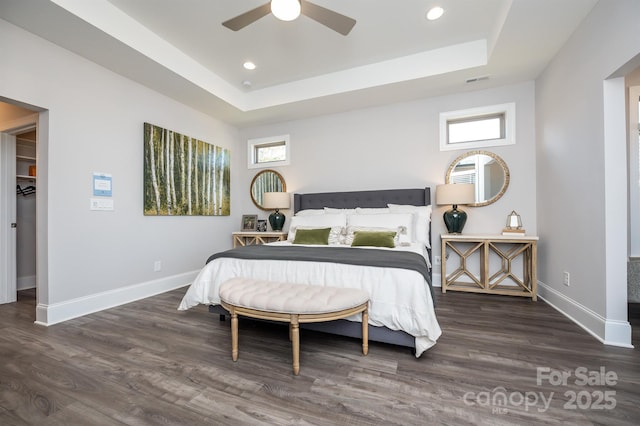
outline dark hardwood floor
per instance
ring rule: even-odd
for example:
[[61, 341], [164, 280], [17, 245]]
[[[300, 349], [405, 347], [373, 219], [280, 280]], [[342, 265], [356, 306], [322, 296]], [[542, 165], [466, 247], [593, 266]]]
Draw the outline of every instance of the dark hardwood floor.
[[[456, 425], [569, 424], [636, 425], [640, 422], [640, 350], [605, 346], [541, 301], [535, 302], [513, 297], [457, 293], [438, 294], [437, 314], [444, 334], [436, 345], [417, 360], [404, 348], [371, 342], [368, 356], [362, 356], [359, 340], [306, 331], [301, 332], [301, 375], [293, 377], [287, 328], [242, 320], [240, 326], [240, 356], [237, 363], [230, 361], [230, 322], [221, 322], [203, 306], [182, 313], [176, 310], [185, 288], [49, 327], [35, 326], [35, 299], [33, 291], [20, 292], [19, 302], [0, 306], [0, 425], [244, 425], [279, 424], [292, 425], [412, 425], [443, 424]], [[633, 306], [634, 344], [640, 345], [640, 314]], [[561, 372], [569, 375], [563, 382]]]

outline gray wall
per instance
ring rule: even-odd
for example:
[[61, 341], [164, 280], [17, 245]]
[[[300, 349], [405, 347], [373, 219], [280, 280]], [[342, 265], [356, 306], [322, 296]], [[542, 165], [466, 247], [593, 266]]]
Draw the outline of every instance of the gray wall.
[[[618, 340], [621, 344], [629, 330], [626, 313], [626, 263], [627, 241], [626, 218], [626, 130], [624, 126], [624, 83], [622, 87], [622, 99], [611, 103], [609, 94], [613, 85], [618, 93], [617, 80], [609, 80], [617, 70], [640, 53], [640, 38], [637, 30], [640, 17], [640, 2], [632, 0], [600, 1], [536, 82], [537, 172], [537, 204], [538, 230], [540, 235], [539, 278], [544, 284], [541, 290], [543, 296], [562, 309], [604, 341]], [[610, 122], [622, 120], [622, 137], [612, 137]], [[562, 271], [571, 272], [571, 287], [562, 285]], [[618, 124], [613, 124], [614, 130], [620, 130]]]
[[[529, 83], [408, 102], [332, 115], [240, 130], [244, 144], [249, 139], [285, 134], [291, 135], [291, 165], [277, 169], [285, 178], [288, 192], [305, 192], [401, 188], [432, 186], [432, 199], [435, 199], [435, 186], [444, 182], [445, 174], [450, 163], [464, 151], [439, 151], [439, 112], [512, 102], [516, 102], [516, 145], [486, 148], [502, 157], [510, 168], [511, 182], [508, 190], [498, 202], [484, 207], [464, 207], [469, 216], [464, 232], [500, 234], [510, 211], [515, 210], [521, 215], [525, 229], [532, 234], [536, 233], [536, 207], [534, 97], [534, 83]], [[434, 255], [440, 255], [439, 235], [445, 231], [442, 215], [451, 206], [434, 206], [433, 229]], [[257, 170], [246, 170], [246, 153], [242, 160], [247, 174], [242, 185], [248, 191], [250, 181]], [[249, 213], [255, 212], [264, 217], [269, 213], [257, 211], [249, 201], [244, 203], [244, 209]], [[439, 269], [434, 271], [434, 282], [439, 283]]]
[[[40, 107], [49, 111], [42, 115], [38, 185], [40, 198], [45, 188], [47, 199], [38, 198], [38, 206], [49, 212], [37, 233], [44, 255], [39, 257], [38, 284], [39, 290], [38, 321], [52, 323], [157, 292], [187, 284], [202, 266], [210, 252], [230, 248], [230, 233], [238, 227], [240, 191], [238, 173], [246, 174], [239, 160], [245, 145], [238, 145], [238, 134], [235, 128], [189, 108], [20, 29], [0, 19], [0, 39], [12, 41], [3, 45], [3, 59], [0, 64], [0, 94], [4, 97]], [[145, 121], [230, 149], [232, 153], [232, 210], [234, 217], [144, 217], [142, 207], [143, 125]], [[89, 199], [92, 195], [92, 176], [93, 172], [112, 173], [115, 212], [89, 211]], [[162, 270], [154, 273], [153, 266], [155, 260], [162, 260]]]

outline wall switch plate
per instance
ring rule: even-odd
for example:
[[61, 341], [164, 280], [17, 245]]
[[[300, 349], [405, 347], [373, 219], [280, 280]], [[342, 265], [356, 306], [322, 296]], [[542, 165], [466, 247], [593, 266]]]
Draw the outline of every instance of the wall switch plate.
[[114, 211], [114, 203], [113, 199], [105, 198], [107, 199], [99, 198], [90, 198], [90, 210], [95, 211]]
[[161, 271], [161, 260], [160, 262], [159, 260], [154, 262], [154, 272], [158, 272]]
[[570, 276], [569, 272], [564, 271], [563, 274], [563, 284], [566, 286], [570, 286]]
[[437, 265], [441, 265], [441, 256], [435, 256], [434, 259], [434, 264]]

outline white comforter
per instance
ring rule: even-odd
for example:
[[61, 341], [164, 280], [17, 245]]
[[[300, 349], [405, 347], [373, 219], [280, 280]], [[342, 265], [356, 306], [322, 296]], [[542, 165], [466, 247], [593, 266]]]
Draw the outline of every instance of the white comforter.
[[[385, 326], [394, 330], [402, 330], [415, 337], [416, 357], [420, 356], [424, 351], [434, 345], [442, 333], [435, 315], [434, 305], [428, 285], [421, 274], [411, 270], [320, 262], [251, 260], [230, 258], [217, 258], [206, 265], [188, 289], [178, 309], [185, 310], [199, 304], [220, 305], [219, 286], [232, 277], [250, 277], [259, 279], [338, 287], [350, 287], [364, 289], [370, 294], [369, 324], [373, 326]], [[389, 250], [406, 250], [426, 255], [418, 244], [405, 247], [397, 247]], [[353, 248], [345, 246], [344, 250], [362, 250], [367, 248]], [[270, 245], [287, 245], [292, 243], [286, 242], [278, 242]], [[360, 315], [347, 318], [356, 321], [360, 321]]]

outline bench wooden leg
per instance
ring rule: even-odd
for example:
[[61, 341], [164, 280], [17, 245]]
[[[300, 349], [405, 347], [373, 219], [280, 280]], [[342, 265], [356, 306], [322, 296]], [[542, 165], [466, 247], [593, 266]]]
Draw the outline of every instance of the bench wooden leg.
[[298, 375], [300, 370], [299, 357], [299, 328], [298, 315], [291, 315], [290, 334], [291, 334], [293, 363], [293, 371], [294, 375]]
[[232, 360], [237, 362], [238, 356], [238, 315], [233, 310], [231, 313], [231, 326], [232, 348]]
[[368, 354], [368, 308], [365, 308], [365, 309], [362, 314], [362, 346], [363, 354], [366, 355]]
[[294, 375], [299, 375], [300, 367], [300, 331], [299, 326], [301, 317], [303, 323], [308, 322], [315, 322], [331, 320], [342, 318], [361, 312], [362, 316], [362, 351], [364, 355], [368, 354], [369, 347], [368, 342], [369, 338], [368, 331], [368, 302], [357, 306], [339, 311], [324, 313], [327, 315], [311, 314], [278, 313], [254, 309], [236, 307], [226, 302], [222, 301], [222, 306], [229, 311], [231, 319], [232, 357], [233, 362], [237, 361], [239, 355], [238, 340], [238, 313], [251, 317], [285, 322], [289, 322], [289, 338], [292, 344], [292, 366]]

